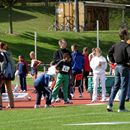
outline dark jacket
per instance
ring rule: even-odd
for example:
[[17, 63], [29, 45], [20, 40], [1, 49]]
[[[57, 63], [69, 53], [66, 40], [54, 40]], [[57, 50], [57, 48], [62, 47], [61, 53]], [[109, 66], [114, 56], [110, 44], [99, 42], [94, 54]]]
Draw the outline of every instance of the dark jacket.
[[56, 65], [60, 60], [64, 59], [63, 58], [63, 54], [65, 53], [68, 53], [70, 56], [71, 58], [71, 54], [70, 51], [65, 48], [63, 49], [60, 48], [60, 49], [55, 52], [53, 56], [53, 60]]
[[129, 45], [123, 41], [120, 41], [122, 42], [113, 45], [109, 50], [108, 54], [109, 60], [113, 63], [122, 64], [120, 65], [128, 66], [128, 63], [130, 63], [130, 45]]

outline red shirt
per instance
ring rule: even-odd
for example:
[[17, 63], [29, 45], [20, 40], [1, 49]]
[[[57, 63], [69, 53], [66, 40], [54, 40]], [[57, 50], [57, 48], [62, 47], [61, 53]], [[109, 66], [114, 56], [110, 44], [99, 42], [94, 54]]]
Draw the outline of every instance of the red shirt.
[[84, 60], [84, 71], [90, 71], [90, 64], [88, 56], [89, 55], [83, 54]]

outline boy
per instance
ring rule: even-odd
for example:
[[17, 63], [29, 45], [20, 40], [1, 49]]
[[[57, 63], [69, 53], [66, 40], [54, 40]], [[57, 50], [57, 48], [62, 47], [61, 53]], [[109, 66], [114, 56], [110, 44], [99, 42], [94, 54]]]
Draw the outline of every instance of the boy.
[[62, 84], [63, 94], [64, 98], [64, 102], [65, 104], [69, 104], [73, 103], [69, 101], [71, 100], [68, 99], [68, 91], [69, 79], [69, 75], [71, 68], [71, 64], [70, 59], [71, 61], [70, 55], [68, 53], [64, 53], [63, 56], [63, 60], [59, 61], [56, 66], [56, 68], [58, 72], [57, 76], [56, 85], [54, 87], [52, 94], [52, 103], [56, 101], [55, 100], [57, 97], [61, 84]]
[[35, 79], [34, 82], [34, 86], [36, 90], [36, 103], [34, 107], [35, 108], [39, 108], [40, 106], [41, 98], [43, 94], [43, 91], [45, 95], [46, 93], [46, 101], [45, 108], [49, 107], [51, 104], [51, 91], [48, 86], [49, 86], [49, 82], [53, 80], [54, 79], [53, 76], [45, 73], [42, 74]]
[[21, 91], [24, 92], [28, 91], [27, 90], [26, 75], [27, 77], [28, 71], [28, 66], [24, 59], [25, 58], [21, 55], [17, 58], [19, 58], [19, 63], [18, 61], [17, 67], [19, 78], [21, 87]]

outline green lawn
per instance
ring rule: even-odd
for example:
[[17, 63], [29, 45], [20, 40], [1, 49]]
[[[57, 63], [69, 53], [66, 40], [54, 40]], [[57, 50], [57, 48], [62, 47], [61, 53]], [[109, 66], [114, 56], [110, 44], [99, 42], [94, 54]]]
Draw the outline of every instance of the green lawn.
[[[52, 56], [54, 52], [58, 47], [57, 43], [59, 39], [64, 38], [68, 43], [68, 49], [70, 49], [70, 47], [73, 43], [77, 43], [79, 46], [79, 50], [82, 51], [83, 46], [87, 46], [89, 48], [89, 52], [91, 52], [91, 48], [96, 47], [96, 31], [91, 31], [77, 33], [73, 32], [51, 32], [47, 31], [49, 26], [53, 23], [54, 17], [54, 13], [55, 11], [53, 6], [47, 7], [49, 8], [42, 7], [36, 6], [38, 7], [32, 6], [25, 7], [15, 6], [13, 9], [13, 21], [14, 35], [11, 35], [7, 34], [9, 25], [8, 22], [8, 12], [7, 8], [3, 9], [0, 9], [0, 41], [4, 41], [8, 43], [9, 47], [13, 54], [14, 59], [17, 61], [18, 60], [17, 56], [21, 54], [25, 56], [25, 59], [29, 62], [30, 62], [29, 55], [28, 55], [30, 51], [34, 50], [34, 32], [36, 31], [38, 34], [37, 44], [38, 48], [38, 59], [40, 59], [44, 63], [48, 63], [52, 60]], [[117, 26], [119, 26], [120, 20], [120, 12], [118, 16], [115, 15], [117, 13], [113, 14], [111, 14], [110, 19], [110, 31], [101, 31], [100, 34], [100, 47], [103, 51], [103, 55], [106, 56], [107, 52], [111, 45], [119, 40]], [[117, 21], [117, 24], [115, 24], [115, 21]]]
[[[106, 112], [106, 105], [90, 106], [85, 105], [77, 106], [69, 106], [63, 107], [49, 108], [47, 109], [43, 108], [39, 109], [14, 110], [4, 111], [0, 111], [1, 118], [0, 119], [0, 130], [26, 130], [91, 130], [89, 129], [98, 130], [116, 130], [114, 129], [121, 130], [128, 130], [130, 126], [130, 114], [129, 112], [125, 113], [118, 113], [117, 110], [118, 105], [117, 102], [114, 106], [114, 112], [110, 113]], [[96, 125], [78, 125], [74, 126], [72, 125], [67, 125], [70, 124], [91, 123], [97, 123], [99, 122], [128, 122], [128, 124], [124, 124]], [[128, 103], [125, 105], [129, 108], [130, 108], [130, 104]]]

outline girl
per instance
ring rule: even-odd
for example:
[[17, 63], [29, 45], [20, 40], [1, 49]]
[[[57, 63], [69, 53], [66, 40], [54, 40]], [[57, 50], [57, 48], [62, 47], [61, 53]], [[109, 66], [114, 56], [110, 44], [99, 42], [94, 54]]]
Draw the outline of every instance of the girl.
[[37, 78], [37, 69], [38, 67], [41, 63], [41, 61], [40, 61], [35, 58], [35, 54], [34, 51], [32, 51], [30, 52], [31, 64], [31, 74], [34, 80], [35, 79]]
[[106, 93], [105, 78], [105, 72], [107, 65], [106, 59], [101, 55], [101, 51], [100, 48], [96, 48], [95, 50], [96, 54], [96, 56], [92, 58], [92, 60], [90, 62], [90, 67], [92, 68], [93, 72], [93, 82], [94, 86], [93, 89], [92, 102], [96, 102], [97, 98], [97, 89], [99, 85], [99, 80], [100, 80], [102, 88], [102, 100], [100, 101], [104, 101], [102, 102], [106, 101]]

